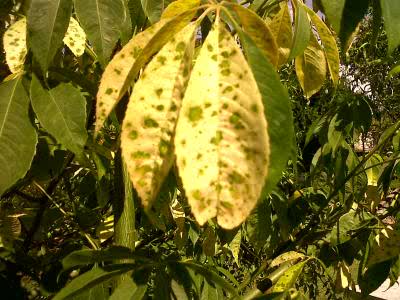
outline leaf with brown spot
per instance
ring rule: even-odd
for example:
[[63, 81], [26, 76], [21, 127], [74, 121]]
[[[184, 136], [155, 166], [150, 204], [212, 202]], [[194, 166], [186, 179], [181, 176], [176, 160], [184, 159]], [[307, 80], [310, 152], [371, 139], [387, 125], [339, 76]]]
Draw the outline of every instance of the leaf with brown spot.
[[[190, 24], [171, 39], [151, 61], [135, 85], [128, 105], [122, 128], [121, 143], [122, 152], [133, 184], [140, 197], [145, 208], [149, 208], [157, 195], [159, 189], [173, 162], [173, 136], [181, 104], [182, 96], [186, 87], [190, 70], [194, 47], [195, 30], [198, 24]], [[183, 71], [187, 69], [187, 74]]]
[[261, 95], [253, 75], [237, 43], [221, 21], [217, 21], [207, 37], [198, 55], [183, 102], [176, 130], [175, 145], [179, 173], [195, 218], [202, 225], [215, 216], [220, 226], [229, 229], [236, 227], [245, 220], [257, 203], [267, 174], [269, 155], [269, 140]]

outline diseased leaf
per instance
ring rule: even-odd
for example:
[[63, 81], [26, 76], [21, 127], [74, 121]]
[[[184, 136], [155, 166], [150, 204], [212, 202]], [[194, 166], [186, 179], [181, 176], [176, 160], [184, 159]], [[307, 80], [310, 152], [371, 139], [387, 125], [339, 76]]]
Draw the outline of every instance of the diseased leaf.
[[326, 78], [326, 62], [324, 52], [318, 42], [316, 38], [312, 35], [308, 47], [304, 50], [303, 54], [296, 57], [295, 63], [296, 73], [300, 83], [305, 95], [308, 99], [320, 90]]
[[293, 117], [291, 105], [291, 101], [286, 90], [280, 81], [279, 75], [275, 71], [273, 67], [261, 51], [251, 39], [248, 35], [239, 30], [238, 32], [250, 66], [253, 73], [262, 96], [262, 100], [264, 104], [264, 114], [268, 124], [268, 133], [270, 141], [270, 160], [268, 172], [268, 184], [265, 185], [262, 195], [264, 199], [275, 187], [281, 178], [291, 153], [289, 149], [293, 149], [294, 139]]
[[269, 266], [271, 268], [278, 266], [283, 263], [286, 262], [290, 261], [297, 260], [300, 258], [306, 257], [305, 256], [305, 255], [301, 253], [293, 251], [289, 251], [280, 255], [273, 260]]
[[249, 66], [237, 44], [222, 22], [217, 22], [208, 35], [199, 53], [183, 102], [176, 130], [175, 144], [179, 173], [195, 218], [201, 226], [208, 220], [216, 216], [221, 227], [230, 229], [238, 226], [246, 219], [258, 201], [267, 172], [269, 159], [269, 142], [261, 95]]
[[[176, 16], [186, 11], [194, 8], [199, 6], [201, 2], [201, 0], [178, 0], [173, 2], [163, 11], [163, 12], [161, 16], [162, 20], [164, 18], [171, 18]], [[194, 11], [193, 15], [196, 13]]]
[[116, 104], [126, 92], [142, 67], [154, 54], [190, 21], [192, 12], [188, 11], [172, 19], [164, 19], [155, 24], [151, 27], [135, 36], [113, 59], [107, 67], [102, 77], [97, 96], [96, 111], [96, 131], [100, 130], [104, 122]]
[[370, 249], [367, 261], [367, 267], [386, 261], [399, 255], [400, 253], [400, 230], [394, 230], [387, 228], [380, 231], [377, 235], [370, 239], [369, 244]]
[[286, 291], [292, 287], [293, 287], [298, 278], [302, 271], [307, 261], [303, 261], [303, 262], [298, 263], [291, 267], [279, 278], [277, 282], [273, 287], [273, 292], [282, 292]]
[[141, 0], [142, 6], [144, 11], [146, 15], [149, 19], [151, 23], [155, 23], [155, 22], [159, 21], [160, 17], [161, 17], [162, 13], [170, 3], [174, 1], [175, 0]]
[[330, 74], [334, 85], [337, 85], [339, 80], [339, 67], [340, 63], [339, 52], [336, 42], [335, 38], [330, 30], [327, 26], [314, 11], [305, 6], [304, 6], [307, 10], [311, 18], [312, 23], [315, 25], [322, 44]]
[[300, 4], [298, 0], [296, 0], [295, 18], [295, 22], [294, 35], [290, 53], [288, 61], [290, 61], [294, 58], [302, 54], [305, 50], [309, 44], [310, 39], [312, 34], [311, 31], [310, 22], [306, 11], [303, 5]]
[[28, 114], [29, 106], [29, 98], [21, 82], [21, 77], [0, 84], [0, 177], [0, 196], [19, 179], [23, 177], [29, 169], [35, 153], [37, 141], [37, 134], [35, 129], [32, 125]]
[[392, 53], [400, 44], [400, 25], [399, 21], [400, 17], [400, 2], [397, 0], [380, 0], [382, 13], [384, 21], [386, 32], [388, 39], [389, 49], [389, 53]]
[[54, 57], [57, 51], [61, 46], [68, 27], [72, 10], [72, 0], [32, 0], [31, 3], [28, 14], [27, 24], [28, 30], [28, 39], [30, 47], [36, 59], [39, 63], [43, 72], [46, 72]]
[[145, 208], [149, 207], [157, 195], [163, 181], [167, 175], [173, 161], [173, 143], [172, 139], [178, 117], [182, 99], [190, 73], [194, 44], [194, 35], [197, 24], [190, 24], [180, 32], [168, 43], [162, 49], [151, 61], [135, 85], [128, 106], [123, 124], [121, 139], [122, 154], [126, 162], [131, 180]]
[[238, 230], [238, 231], [231, 242], [229, 244], [229, 248], [232, 254], [237, 265], [240, 266], [239, 259], [239, 255], [241, 243], [242, 233], [241, 229]]
[[276, 66], [278, 61], [278, 47], [274, 35], [269, 27], [257, 14], [250, 10], [240, 5], [238, 5], [227, 3], [236, 13], [238, 16], [245, 32], [251, 37], [256, 44], [262, 51], [267, 58], [268, 58], [272, 65]]
[[278, 66], [280, 66], [287, 62], [289, 56], [292, 43], [293, 34], [292, 29], [292, 23], [289, 11], [288, 5], [286, 2], [280, 4], [281, 7], [279, 11], [274, 17], [268, 24], [272, 32], [275, 37], [277, 44], [279, 53], [278, 54]]
[[87, 139], [86, 122], [86, 102], [80, 91], [75, 88], [70, 84], [61, 84], [52, 90], [48, 91], [43, 88], [37, 78], [33, 76], [31, 86], [31, 93], [32, 105], [41, 125], [52, 135], [56, 138], [56, 140], [68, 149], [79, 156], [82, 154]]
[[72, 52], [76, 57], [83, 55], [85, 48], [86, 39], [86, 35], [84, 31], [80, 26], [77, 20], [71, 17], [70, 19], [69, 26], [67, 30], [66, 34], [63, 40], [65, 44]]
[[76, 13], [79, 21], [84, 30], [85, 31], [90, 42], [92, 44], [98, 60], [103, 67], [105, 67], [109, 60], [111, 54], [120, 36], [120, 30], [124, 20], [124, 10], [123, 3], [119, 0], [110, 1], [106, 0], [74, 0]]
[[4, 48], [6, 55], [6, 61], [9, 68], [12, 73], [16, 73], [23, 70], [25, 60], [27, 52], [26, 37], [26, 18], [22, 18], [9, 27], [3, 36], [3, 40]]

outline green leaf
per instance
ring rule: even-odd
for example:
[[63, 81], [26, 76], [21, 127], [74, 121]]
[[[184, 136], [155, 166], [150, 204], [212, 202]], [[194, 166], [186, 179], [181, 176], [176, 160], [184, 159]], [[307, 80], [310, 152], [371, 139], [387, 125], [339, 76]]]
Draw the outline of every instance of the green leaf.
[[388, 278], [390, 272], [390, 268], [391, 262], [387, 261], [388, 262], [383, 262], [375, 265], [371, 267], [358, 279], [358, 283], [363, 295], [365, 296], [368, 295], [380, 287], [384, 281]]
[[28, 114], [29, 108], [29, 98], [22, 84], [22, 78], [21, 77], [0, 84], [0, 177], [0, 196], [19, 179], [23, 177], [29, 169], [35, 153], [37, 141], [36, 129], [32, 125]]
[[120, 31], [123, 24], [125, 14], [123, 4], [120, 0], [108, 1], [110, 0], [74, 0], [76, 13], [79, 21], [86, 33], [91, 44], [93, 45], [94, 51], [97, 55], [98, 60], [102, 66], [104, 68], [108, 62], [111, 54], [120, 36]]
[[241, 224], [256, 205], [266, 178], [269, 159], [269, 143], [262, 99], [255, 80], [240, 48], [222, 21], [218, 20], [208, 35], [199, 53], [187, 88], [176, 128], [175, 147], [179, 172], [188, 200], [196, 219], [201, 225], [216, 216], [220, 226], [226, 229], [231, 229]]
[[28, 42], [36, 59], [39, 63], [43, 72], [45, 73], [52, 62], [57, 51], [61, 46], [68, 27], [72, 10], [72, 0], [32, 0], [27, 19], [28, 37]]
[[326, 78], [326, 61], [325, 57], [324, 52], [314, 35], [312, 35], [309, 44], [302, 54], [296, 57], [295, 62], [296, 73], [300, 83], [305, 95], [308, 99], [320, 90], [324, 83]]
[[173, 0], [141, 0], [142, 6], [144, 11], [146, 15], [149, 19], [151, 23], [155, 23], [160, 20], [162, 13], [166, 8]]
[[345, 6], [346, 0], [334, 0], [336, 1], [328, 0], [321, 0], [324, 10], [325, 15], [326, 15], [328, 20], [332, 26], [334, 30], [338, 33], [340, 33], [341, 28], [343, 11]]
[[55, 88], [49, 91], [43, 89], [38, 79], [33, 76], [31, 84], [31, 93], [32, 105], [42, 126], [52, 135], [56, 138], [56, 140], [68, 149], [79, 156], [82, 154], [87, 139], [86, 122], [86, 103], [85, 99], [78, 89], [69, 84], [61, 84]]
[[131, 280], [126, 280], [128, 281], [125, 281], [119, 285], [117, 287], [109, 299], [112, 300], [142, 300], [147, 290], [147, 286], [146, 284], [138, 285]]
[[6, 53], [6, 61], [9, 68], [12, 73], [16, 73], [23, 70], [25, 60], [27, 52], [26, 37], [26, 18], [22, 18], [9, 27], [4, 33], [3, 38], [4, 49]]
[[121, 31], [121, 42], [123, 46], [129, 42], [129, 41], [132, 37], [132, 21], [129, 8], [129, 0], [119, 0], [122, 1], [123, 11], [123, 19], [122, 19], [120, 31]]
[[275, 37], [277, 44], [279, 53], [278, 56], [278, 67], [286, 63], [290, 53], [291, 49], [293, 36], [292, 27], [292, 23], [288, 6], [286, 2], [280, 4], [281, 7], [279, 11], [274, 17], [268, 24], [271, 30]]
[[167, 43], [178, 32], [184, 28], [186, 24], [190, 21], [193, 11], [188, 11], [172, 19], [164, 19], [132, 38], [124, 48], [114, 57], [105, 70], [102, 76], [97, 96], [96, 111], [96, 131], [100, 130], [105, 120], [111, 112], [114, 107], [124, 95], [145, 63]]
[[173, 137], [183, 97], [191, 71], [191, 65], [194, 49], [196, 23], [190, 24], [172, 38], [152, 60], [145, 69], [133, 89], [126, 112], [122, 128], [121, 141], [122, 154], [126, 163], [131, 180], [145, 208], [149, 208], [155, 199], [164, 180], [173, 162]]
[[339, 79], [339, 66], [340, 64], [339, 51], [337, 46], [335, 37], [327, 26], [314, 11], [305, 6], [303, 6], [307, 9], [308, 13], [311, 17], [311, 22], [315, 25], [323, 47], [327, 62], [330, 74], [335, 87], [338, 83]]
[[147, 260], [146, 258], [140, 257], [136, 255], [131, 251], [127, 248], [118, 246], [113, 246], [103, 250], [90, 250], [90, 249], [74, 251], [62, 260], [62, 264], [64, 269], [68, 269], [84, 265], [97, 263], [115, 260], [124, 259]]
[[74, 279], [62, 289], [57, 293], [53, 299], [55, 300], [74, 299], [74, 297], [87, 292], [87, 290], [99, 285], [117, 276], [128, 272], [133, 270], [134, 266], [130, 264], [122, 264], [120, 265], [112, 265], [102, 268], [96, 267]]
[[400, 17], [400, 2], [397, 0], [380, 0], [382, 13], [384, 21], [386, 32], [388, 39], [389, 49], [389, 53], [392, 53], [400, 44], [400, 25], [399, 21]]
[[187, 262], [179, 262], [179, 264], [183, 265], [192, 270], [202, 275], [208, 280], [219, 286], [231, 294], [231, 296], [235, 297], [239, 297], [237, 292], [236, 290], [230, 283], [220, 276], [213, 270], [209, 267], [204, 266], [190, 261], [185, 261]]
[[302, 272], [302, 271], [304, 267], [307, 262], [307, 260], [302, 262], [301, 262], [291, 267], [281, 276], [277, 282], [273, 287], [273, 292], [282, 292], [286, 291], [292, 287], [293, 287], [298, 278]]
[[240, 37], [243, 47], [247, 56], [248, 62], [256, 80], [259, 89], [261, 93], [264, 106], [264, 112], [268, 125], [268, 131], [270, 143], [270, 160], [268, 172], [268, 183], [263, 189], [262, 197], [268, 195], [276, 185], [282, 176], [282, 173], [285, 169], [293, 147], [294, 136], [293, 119], [291, 104], [287, 91], [281, 83], [279, 77], [274, 68], [256, 45], [247, 34], [243, 33]]
[[104, 284], [100, 284], [93, 287], [76, 296], [73, 297], [73, 300], [104, 300], [109, 299], [109, 288], [106, 283]]
[[297, 5], [295, 11], [295, 31], [288, 61], [290, 61], [294, 58], [302, 54], [309, 44], [310, 38], [312, 34], [309, 20], [308, 15], [303, 5], [297, 0], [296, 1]]
[[274, 66], [276, 66], [278, 62], [278, 47], [274, 35], [269, 27], [257, 14], [250, 10], [240, 5], [236, 5], [229, 3], [227, 3], [233, 10], [238, 16], [240, 21], [243, 26], [242, 30], [249, 35], [254, 42], [261, 50], [268, 59], [270, 63]]

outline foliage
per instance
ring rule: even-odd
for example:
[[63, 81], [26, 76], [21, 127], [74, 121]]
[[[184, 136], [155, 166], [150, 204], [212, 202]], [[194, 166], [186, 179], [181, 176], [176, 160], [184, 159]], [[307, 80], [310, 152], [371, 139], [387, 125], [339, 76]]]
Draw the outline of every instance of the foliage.
[[0, 32], [2, 36], [0, 60], [0, 285], [8, 298], [53, 299], [218, 299], [347, 299], [358, 284], [364, 297], [375, 290], [387, 278], [394, 284], [400, 275], [399, 190], [400, 112], [398, 104], [399, 8], [397, 1], [335, 1], [315, 0], [311, 9], [302, 1], [211, 1], [189, 0], [166, 1], [122, 0], [5, 0], [0, 5]]

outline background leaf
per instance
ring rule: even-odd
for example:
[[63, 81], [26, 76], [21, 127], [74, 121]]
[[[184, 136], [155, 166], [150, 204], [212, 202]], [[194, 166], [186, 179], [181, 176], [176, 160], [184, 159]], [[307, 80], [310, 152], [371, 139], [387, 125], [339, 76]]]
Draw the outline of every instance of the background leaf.
[[35, 153], [37, 141], [37, 135], [35, 129], [32, 125], [28, 114], [29, 106], [29, 98], [22, 84], [22, 77], [0, 84], [0, 166], [0, 195], [2, 194], [18, 180], [24, 176], [29, 169]]
[[120, 36], [120, 32], [124, 19], [125, 13], [123, 3], [119, 0], [112, 1], [104, 0], [75, 0], [75, 10], [80, 23], [86, 33], [91, 44], [93, 45], [94, 51], [97, 55], [98, 60], [104, 69], [109, 60], [112, 52]]
[[54, 57], [57, 51], [61, 46], [69, 24], [72, 8], [72, 0], [32, 0], [31, 3], [28, 15], [27, 25], [28, 29], [28, 43], [36, 59], [39, 63], [43, 72], [46, 72]]
[[392, 53], [400, 44], [400, 25], [399, 21], [400, 17], [400, 2], [395, 0], [380, 0], [382, 13], [384, 20], [385, 27], [388, 40], [389, 53]]
[[151, 23], [155, 23], [155, 22], [159, 21], [160, 17], [161, 17], [162, 13], [166, 8], [173, 0], [141, 0], [142, 6], [144, 11], [146, 15], [149, 19]]
[[87, 139], [86, 122], [86, 103], [85, 99], [78, 89], [69, 84], [61, 84], [55, 88], [49, 91], [43, 89], [37, 78], [32, 77], [31, 90], [32, 105], [37, 116], [41, 124], [50, 134], [54, 136], [59, 143], [79, 156], [82, 154]]

